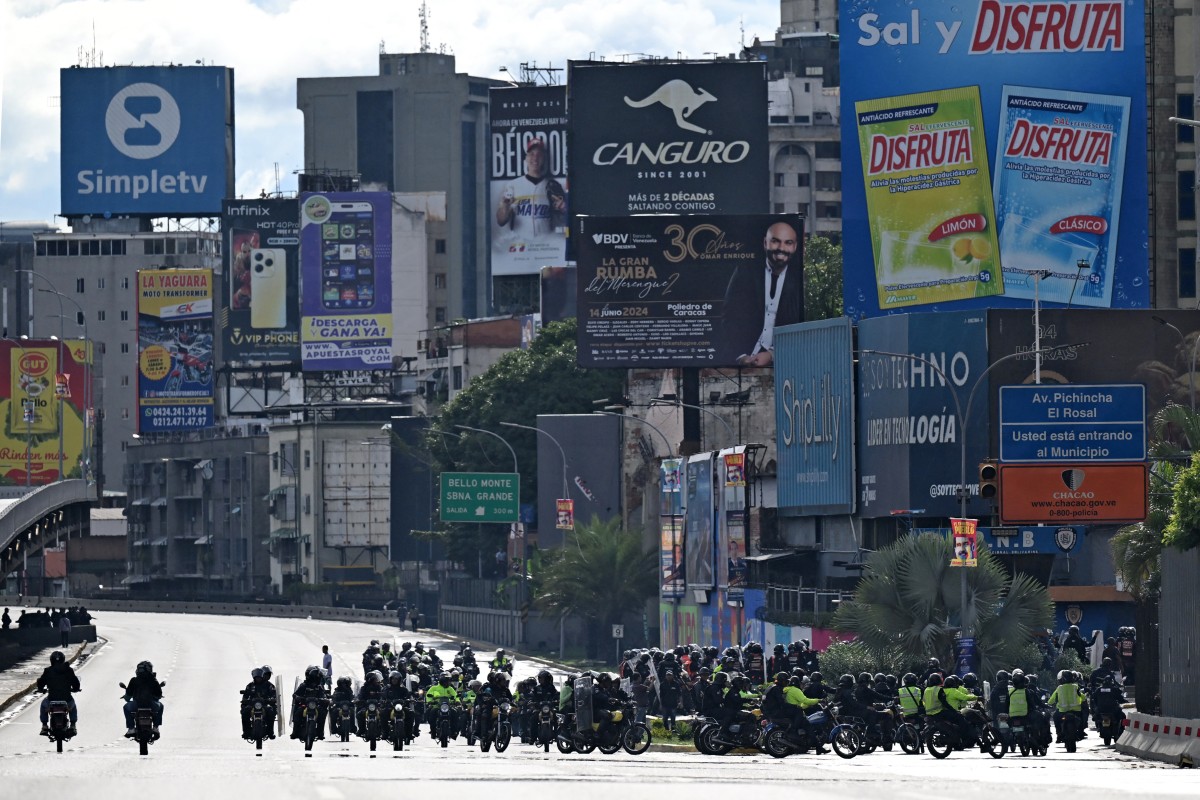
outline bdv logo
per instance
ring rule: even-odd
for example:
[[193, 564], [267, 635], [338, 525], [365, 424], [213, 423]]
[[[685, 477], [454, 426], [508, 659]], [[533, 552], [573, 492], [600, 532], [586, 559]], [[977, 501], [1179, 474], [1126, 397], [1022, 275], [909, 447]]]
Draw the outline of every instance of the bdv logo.
[[158, 157], [168, 150], [174, 143], [180, 131], [180, 110], [174, 98], [162, 87], [149, 83], [136, 83], [125, 87], [113, 97], [107, 108], [105, 122], [107, 134], [114, 147], [122, 154], [130, 158], [142, 160]]

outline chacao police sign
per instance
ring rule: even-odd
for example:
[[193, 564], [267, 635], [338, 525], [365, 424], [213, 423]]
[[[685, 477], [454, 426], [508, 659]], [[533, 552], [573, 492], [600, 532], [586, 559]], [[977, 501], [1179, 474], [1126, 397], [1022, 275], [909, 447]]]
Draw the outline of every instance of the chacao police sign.
[[63, 216], [90, 214], [146, 214], [161, 215], [220, 214], [222, 199], [233, 194], [233, 139], [232, 70], [221, 67], [121, 67], [117, 68], [74, 68], [61, 70], [61, 202]]

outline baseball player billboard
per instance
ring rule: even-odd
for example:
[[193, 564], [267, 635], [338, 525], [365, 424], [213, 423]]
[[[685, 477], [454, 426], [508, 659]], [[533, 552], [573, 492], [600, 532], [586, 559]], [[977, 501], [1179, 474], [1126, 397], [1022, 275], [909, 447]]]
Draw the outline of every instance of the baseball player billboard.
[[564, 261], [568, 202], [566, 173], [566, 89], [561, 86], [493, 88], [490, 95], [490, 183], [492, 239], [491, 271], [494, 276], [537, 274], [542, 266], [560, 264]]

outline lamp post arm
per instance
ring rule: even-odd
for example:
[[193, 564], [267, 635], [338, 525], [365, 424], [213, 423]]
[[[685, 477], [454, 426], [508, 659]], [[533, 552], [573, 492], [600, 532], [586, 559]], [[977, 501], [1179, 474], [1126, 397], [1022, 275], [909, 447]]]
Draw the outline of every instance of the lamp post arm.
[[716, 413], [699, 405], [684, 403], [678, 400], [671, 401], [667, 400], [660, 400], [657, 402], [651, 400], [651, 405], [670, 405], [686, 408], [695, 409], [712, 417], [722, 424], [729, 434], [732, 443], [736, 443], [737, 436], [732, 427], [726, 420]]
[[[509, 450], [513, 460], [514, 468], [514, 473], [519, 474], [518, 461], [515, 451], [509, 443], [500, 435], [488, 430], [459, 424], [456, 424], [455, 427], [461, 429], [485, 434], [500, 440]], [[501, 423], [502, 425], [509, 423]]]
[[508, 427], [512, 427], [532, 431], [538, 434], [544, 435], [550, 439], [558, 448], [562, 459], [563, 475], [563, 499], [569, 499], [568, 467], [564, 449], [555, 437], [546, 431], [540, 429], [540, 428], [508, 422], [501, 422], [498, 424]]
[[627, 420], [632, 420], [644, 425], [655, 431], [663, 440], [666, 446], [668, 457], [674, 458], [673, 450], [668, 439], [663, 431], [651, 423], [639, 417], [601, 410], [593, 410], [592, 413], [597, 414], [611, 416]]

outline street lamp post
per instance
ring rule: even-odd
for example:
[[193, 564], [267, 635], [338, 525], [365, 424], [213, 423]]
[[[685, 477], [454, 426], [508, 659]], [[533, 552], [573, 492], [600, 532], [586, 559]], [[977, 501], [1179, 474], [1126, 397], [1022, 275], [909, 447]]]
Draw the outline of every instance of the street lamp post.
[[[1194, 414], [1196, 410], [1196, 401], [1194, 379], [1197, 355], [1197, 345], [1200, 345], [1200, 335], [1197, 335], [1194, 340], [1191, 356], [1188, 379], [1191, 410]], [[1179, 337], [1181, 350], [1186, 347], [1186, 340], [1184, 335], [1180, 329], [1158, 315], [1152, 315], [1152, 320], [1172, 330]]]
[[[593, 414], [612, 416], [622, 419], [633, 420], [648, 427], [656, 432], [663, 440], [667, 448], [667, 453], [668, 457], [674, 457], [673, 449], [668, 438], [662, 430], [648, 421], [636, 416], [606, 410], [593, 410]], [[623, 406], [613, 406], [613, 408], [623, 408]]]
[[563, 477], [563, 499], [569, 499], [568, 469], [565, 452], [561, 445], [555, 437], [546, 431], [536, 427], [529, 426], [508, 422], [500, 422], [500, 425], [533, 431], [549, 438], [558, 447], [562, 459]]
[[650, 401], [650, 406], [666, 405], [694, 409], [709, 415], [721, 423], [729, 434], [732, 443], [736, 443], [738, 438], [733, 429], [726, 420], [716, 413], [699, 405], [685, 403], [677, 399], [656, 397]]
[[[939, 366], [932, 360], [912, 354], [870, 349], [860, 349], [857, 353], [904, 358], [921, 363], [929, 367], [940, 376], [946, 388], [950, 390], [953, 399], [960, 432], [960, 481], [958, 487], [958, 494], [961, 518], [966, 518], [968, 495], [966, 480], [967, 435], [971, 408], [976, 391], [989, 372], [997, 366], [1013, 359], [1028, 356], [1026, 352], [1011, 353], [990, 363], [976, 379], [969, 393], [966, 406], [962, 406], [958, 391], [951, 380]], [[971, 632], [971, 627], [967, 623], [966, 567], [960, 573], [960, 626], [965, 636]], [[1057, 351], [1087, 346], [1087, 342], [1074, 344], [1064, 344], [1038, 351], [1039, 360], [1042, 353], [1049, 354]]]
[[[295, 539], [293, 540], [295, 553], [292, 573], [294, 577], [300, 576], [300, 541], [301, 537], [300, 480], [299, 471], [294, 464], [285, 457], [282, 452], [269, 452], [243, 451], [246, 455], [257, 456], [267, 456], [273, 459], [278, 458], [281, 468], [291, 469], [292, 475], [294, 526]], [[283, 573], [281, 565], [281, 578]]]

